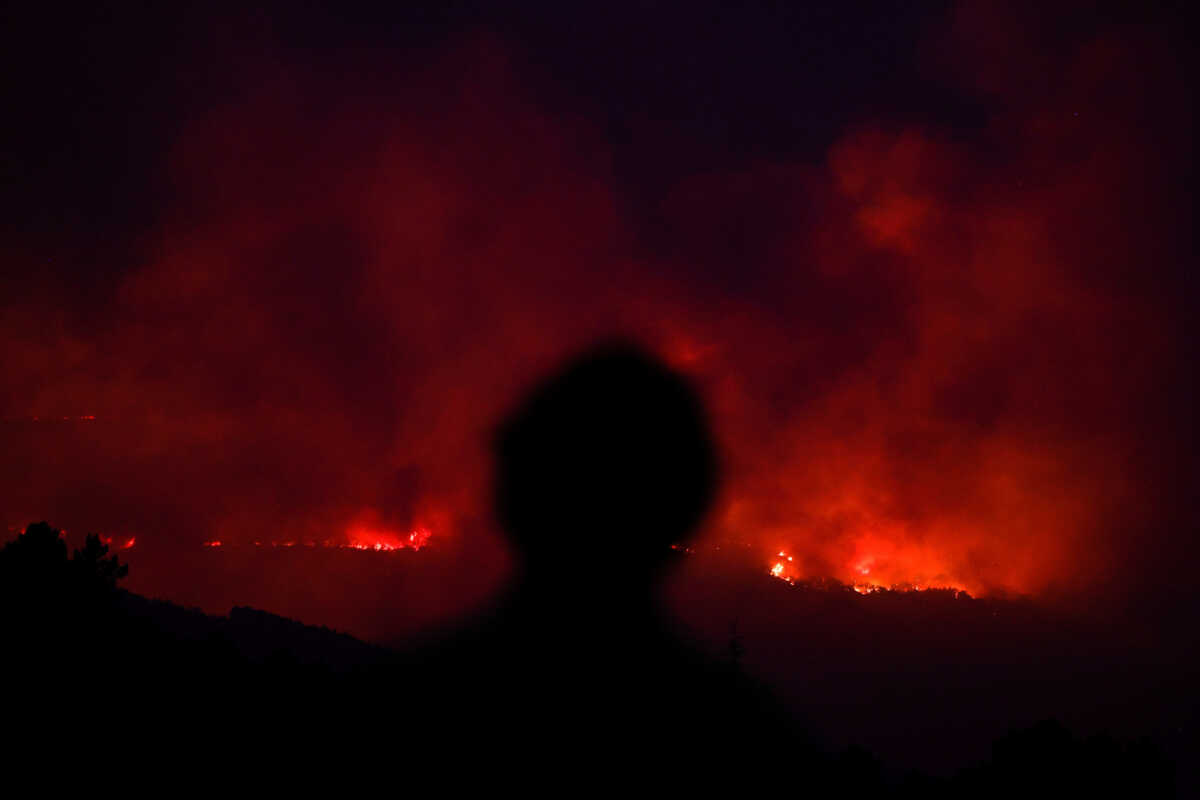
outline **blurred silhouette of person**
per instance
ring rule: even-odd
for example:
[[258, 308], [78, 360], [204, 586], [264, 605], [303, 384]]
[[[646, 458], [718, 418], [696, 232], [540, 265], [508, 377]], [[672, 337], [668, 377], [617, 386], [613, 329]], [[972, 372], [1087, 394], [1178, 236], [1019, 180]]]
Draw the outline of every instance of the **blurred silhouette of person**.
[[[610, 345], [579, 358], [532, 394], [503, 425], [496, 440], [495, 500], [497, 515], [518, 554], [518, 573], [507, 611], [508, 635], [541, 637], [553, 633], [556, 648], [585, 648], [600, 635], [643, 646], [660, 643], [661, 632], [654, 595], [657, 581], [670, 559], [671, 545], [683, 543], [709, 506], [717, 478], [714, 450], [698, 399], [682, 378], [628, 346]], [[614, 652], [589, 655], [623, 662], [626, 654]]]
[[445, 732], [496, 765], [527, 764], [527, 755], [568, 774], [623, 780], [637, 774], [710, 786], [717, 782], [758, 783], [781, 755], [798, 756], [787, 720], [728, 663], [707, 658], [678, 640], [657, 606], [658, 584], [676, 546], [687, 540], [709, 507], [718, 480], [715, 449], [699, 398], [680, 375], [629, 345], [602, 345], [578, 358], [534, 391], [501, 427], [495, 442], [495, 507], [519, 559], [515, 579], [503, 600], [430, 664], [426, 697], [449, 722]]

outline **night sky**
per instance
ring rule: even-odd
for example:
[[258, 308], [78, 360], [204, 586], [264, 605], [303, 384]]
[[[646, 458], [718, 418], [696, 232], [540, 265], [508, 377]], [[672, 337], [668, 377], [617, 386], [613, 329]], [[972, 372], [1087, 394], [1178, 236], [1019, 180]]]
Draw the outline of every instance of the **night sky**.
[[[1182, 17], [1143, 4], [945, 3], [438, 3], [425, 4], [281, 3], [252, 14], [170, 3], [118, 11], [30, 4], [6, 10], [0, 41], [5, 125], [0, 126], [0, 450], [0, 513], [10, 535], [32, 520], [129, 541], [130, 588], [221, 613], [241, 602], [382, 639], [482, 600], [504, 576], [509, 561], [488, 502], [492, 430], [542, 374], [596, 339], [631, 337], [693, 378], [708, 404], [721, 450], [724, 487], [695, 545], [749, 548], [766, 572], [786, 552], [788, 575], [899, 585], [949, 586], [980, 595], [1020, 594], [1149, 622], [1187, 618], [1196, 557], [1195, 303], [1191, 51]], [[430, 533], [422, 550], [356, 556], [406, 559], [407, 589], [388, 584], [388, 567], [348, 561], [332, 545], [405, 545], [414, 530]], [[315, 547], [292, 559], [252, 559], [256, 542]]]

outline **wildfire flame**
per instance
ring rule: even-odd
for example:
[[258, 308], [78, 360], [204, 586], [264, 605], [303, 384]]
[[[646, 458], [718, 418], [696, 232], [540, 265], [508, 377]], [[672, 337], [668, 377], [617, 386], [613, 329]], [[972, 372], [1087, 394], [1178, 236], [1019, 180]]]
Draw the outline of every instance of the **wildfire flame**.
[[[268, 541], [255, 540], [252, 544], [256, 548], [290, 549], [299, 546], [308, 548], [347, 549], [369, 552], [417, 551], [427, 545], [433, 534], [427, 526], [419, 525], [405, 532], [374, 524], [351, 524], [344, 539], [304, 540], [299, 542], [293, 539]], [[890, 582], [878, 577], [871, 577], [873, 573], [888, 572], [888, 558], [873, 554], [860, 553], [845, 566], [849, 579], [834, 577], [835, 582], [864, 596], [885, 591], [900, 592], [934, 590], [950, 590], [967, 594], [967, 588], [953, 581], [941, 579]], [[821, 580], [810, 574], [804, 574], [792, 555], [785, 550], [779, 550], [772, 555], [767, 567], [769, 576], [792, 585]], [[138, 538], [131, 536], [115, 543], [113, 536], [103, 536], [101, 542], [126, 551], [134, 548]], [[204, 548], [219, 549], [229, 545], [219, 538], [202, 542]], [[676, 544], [671, 549], [691, 554], [695, 552], [692, 548]]]
[[[257, 548], [266, 547], [278, 549], [289, 549], [301, 546], [308, 548], [343, 549], [350, 549], [362, 551], [387, 552], [409, 549], [416, 551], [427, 545], [432, 536], [430, 529], [423, 526], [415, 527], [406, 533], [402, 533], [382, 528], [354, 526], [347, 533], [346, 540], [329, 539], [321, 540], [273, 540], [265, 543], [260, 540], [255, 540], [252, 545]], [[205, 548], [220, 548], [226, 545], [222, 540], [209, 540], [202, 543]], [[133, 538], [124, 547], [132, 547]]]
[[[854, 577], [841, 583], [863, 596], [884, 591], [952, 590], [958, 593], [968, 594], [966, 588], [949, 581], [921, 581], [890, 583], [864, 577], [870, 575], [876, 560], [872, 556], [859, 560], [850, 567]], [[800, 583], [812, 576], [802, 576], [794, 567], [794, 557], [787, 555], [785, 551], [779, 551], [774, 564], [769, 567], [768, 572], [772, 577], [793, 585]]]
[[431, 536], [429, 529], [419, 526], [411, 530], [406, 534], [398, 534], [385, 529], [377, 529], [361, 526], [351, 529], [349, 534], [350, 542], [349, 547], [361, 550], [390, 551], [404, 549], [410, 549], [417, 550], [426, 545]]
[[[300, 546], [308, 548], [349, 549], [364, 551], [387, 552], [409, 549], [416, 551], [426, 546], [432, 537], [432, 532], [428, 527], [420, 525], [406, 532], [401, 532], [379, 527], [357, 525], [351, 527], [344, 538], [328, 538], [320, 541], [311, 539], [299, 541], [293, 539], [264, 541], [255, 539], [252, 544], [256, 548], [268, 547], [279, 549], [288, 549]], [[101, 542], [113, 549], [132, 550], [138, 542], [136, 536], [116, 540], [113, 536], [100, 536]], [[219, 539], [210, 539], [202, 542], [202, 548], [217, 549], [238, 545]], [[7, 526], [10, 532], [25, 533], [25, 527]], [[68, 531], [62, 530], [61, 534], [66, 535]]]

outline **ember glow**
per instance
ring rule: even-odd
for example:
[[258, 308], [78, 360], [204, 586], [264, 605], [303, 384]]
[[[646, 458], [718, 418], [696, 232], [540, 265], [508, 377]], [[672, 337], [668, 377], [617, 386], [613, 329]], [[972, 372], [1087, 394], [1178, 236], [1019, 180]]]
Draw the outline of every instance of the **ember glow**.
[[130, 537], [123, 539], [118, 539], [114, 541], [114, 537], [110, 536], [101, 536], [100, 538], [103, 543], [111, 548], [126, 550], [132, 549], [136, 543], [136, 537]]

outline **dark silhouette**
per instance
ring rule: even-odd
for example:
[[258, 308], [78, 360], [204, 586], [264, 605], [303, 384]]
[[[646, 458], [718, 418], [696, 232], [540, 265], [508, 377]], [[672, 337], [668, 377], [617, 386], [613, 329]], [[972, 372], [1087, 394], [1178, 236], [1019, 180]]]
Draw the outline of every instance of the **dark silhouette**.
[[974, 768], [963, 770], [950, 781], [950, 791], [958, 795], [988, 798], [1008, 798], [1021, 794], [1050, 797], [1076, 796], [1085, 797], [1173, 797], [1175, 786], [1173, 767], [1156, 747], [1146, 740], [1121, 744], [1105, 734], [1080, 740], [1057, 720], [1044, 720], [1030, 727], [1012, 730], [994, 743], [991, 761]]
[[0, 641], [3, 645], [4, 707], [7, 724], [31, 744], [22, 757], [42, 758], [34, 743], [72, 738], [118, 744], [157, 764], [175, 763], [211, 747], [214, 741], [266, 755], [284, 751], [285, 734], [323, 737], [336, 716], [332, 710], [355, 676], [388, 661], [387, 652], [338, 634], [251, 610], [235, 608], [228, 618], [218, 618], [128, 593], [117, 586], [128, 570], [94, 534], [71, 555], [60, 531], [43, 522], [32, 524], [0, 551]]
[[[708, 661], [681, 645], [646, 605], [626, 608], [627, 629], [570, 627], [560, 635], [549, 625], [578, 622], [570, 611], [576, 600], [600, 614], [593, 601], [570, 593], [558, 609], [529, 609], [542, 596], [518, 581], [505, 604], [437, 651], [400, 661], [389, 652], [346, 636], [251, 609], [235, 608], [226, 619], [128, 593], [115, 586], [125, 571], [97, 539], [69, 558], [59, 531], [39, 522], [0, 550], [0, 633], [5, 646], [3, 696], [5, 723], [22, 737], [8, 753], [14, 764], [56, 769], [61, 750], [43, 744], [65, 740], [93, 741], [163, 777], [200, 766], [210, 775], [273, 774], [283, 765], [306, 776], [339, 774], [358, 765], [398, 765], [409, 781], [435, 780], [458, 788], [543, 785], [595, 789], [598, 782], [667, 786], [672, 792], [781, 788], [805, 795], [828, 792], [922, 798], [1090, 795], [1172, 796], [1175, 766], [1151, 740], [1124, 742], [1103, 735], [1079, 740], [1055, 721], [1015, 729], [995, 743], [991, 760], [946, 778], [891, 772], [870, 752], [858, 746], [825, 756], [796, 734], [765, 694], [737, 672], [740, 633], [732, 629], [730, 656]], [[862, 620], [835, 613], [847, 591], [811, 589], [841, 627], [861, 637], [880, 634]], [[583, 569], [601, 599], [621, 588]], [[763, 586], [804, 600], [804, 595], [756, 571]], [[635, 609], [651, 620], [629, 621]]]
[[0, 591], [4, 600], [0, 611], [6, 624], [29, 630], [45, 631], [48, 624], [57, 627], [66, 625], [79, 626], [79, 614], [95, 614], [113, 603], [118, 581], [127, 575], [128, 568], [108, 553], [108, 547], [94, 534], [87, 535], [84, 546], [68, 558], [68, 548], [59, 531], [44, 521], [30, 524], [15, 540], [8, 542], [0, 552]]
[[[780, 757], [795, 765], [807, 750], [768, 696], [738, 670], [737, 659], [711, 659], [684, 644], [658, 610], [658, 584], [675, 551], [690, 536], [710, 505], [717, 482], [716, 454], [700, 402], [683, 378], [630, 346], [604, 345], [576, 360], [533, 392], [501, 427], [496, 438], [495, 503], [498, 517], [515, 549], [519, 564], [512, 586], [494, 610], [457, 635], [426, 663], [439, 711], [472, 719], [469, 748], [501, 763], [525, 753], [582, 774], [616, 777], [635, 773], [706, 782], [736, 782], [740, 787], [769, 782]], [[462, 730], [446, 731], [462, 741]]]

